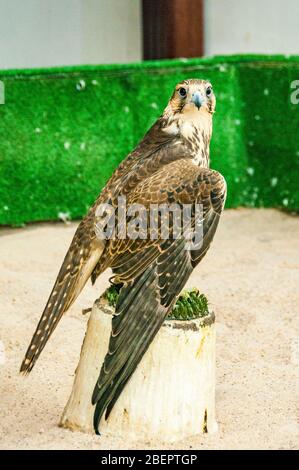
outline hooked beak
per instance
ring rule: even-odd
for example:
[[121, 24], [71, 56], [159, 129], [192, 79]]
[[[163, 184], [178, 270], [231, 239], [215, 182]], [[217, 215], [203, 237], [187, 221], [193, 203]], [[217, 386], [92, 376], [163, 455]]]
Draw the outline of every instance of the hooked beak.
[[202, 103], [202, 97], [200, 92], [197, 91], [192, 94], [191, 102], [199, 109], [201, 107]]

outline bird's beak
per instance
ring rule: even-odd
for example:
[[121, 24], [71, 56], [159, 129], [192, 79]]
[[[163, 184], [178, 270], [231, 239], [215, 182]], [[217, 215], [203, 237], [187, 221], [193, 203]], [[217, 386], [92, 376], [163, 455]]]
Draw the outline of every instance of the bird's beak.
[[197, 91], [192, 94], [191, 102], [199, 109], [201, 106], [203, 102], [202, 96], [200, 92], [198, 91]]

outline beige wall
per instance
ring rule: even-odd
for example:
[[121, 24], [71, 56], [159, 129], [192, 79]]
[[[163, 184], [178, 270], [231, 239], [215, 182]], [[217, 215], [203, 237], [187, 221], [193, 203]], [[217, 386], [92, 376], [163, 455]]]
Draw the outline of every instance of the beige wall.
[[93, 63], [125, 62], [141, 60], [141, 19], [140, 0], [0, 0], [0, 68], [44, 67], [48, 66]]
[[273, 54], [277, 53], [290, 54], [299, 54], [299, 0], [205, 0], [205, 55], [244, 53], [265, 53]]

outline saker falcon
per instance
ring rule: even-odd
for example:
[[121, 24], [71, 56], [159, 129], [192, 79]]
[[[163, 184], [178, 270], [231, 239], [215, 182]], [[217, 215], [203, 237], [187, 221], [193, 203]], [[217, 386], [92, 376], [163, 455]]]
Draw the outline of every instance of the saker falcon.
[[[97, 434], [102, 416], [108, 417], [115, 403], [162, 324], [167, 314], [171, 309], [193, 270], [206, 253], [214, 236], [225, 201], [226, 193], [226, 184], [222, 175], [209, 168], [209, 147], [212, 131], [212, 120], [216, 102], [211, 83], [203, 80], [192, 79], [183, 81], [176, 86], [169, 102], [164, 111], [139, 144], [116, 169], [86, 216], [79, 225], [63, 262], [56, 281], [21, 366], [21, 372], [29, 373], [62, 316], [74, 302], [89, 278], [94, 282], [103, 271], [111, 267], [114, 275], [113, 282], [121, 286], [120, 292], [112, 322], [112, 330], [108, 349], [92, 398], [92, 403], [96, 405], [94, 415], [94, 427]], [[158, 238], [132, 239], [116, 237], [101, 239], [97, 237], [95, 228], [99, 223], [97, 209], [103, 203], [108, 203], [117, 209], [118, 196], [126, 196], [127, 204], [138, 203], [144, 205], [148, 211], [151, 204], [176, 203], [181, 207], [185, 204], [202, 204], [202, 243], [197, 249], [186, 250], [184, 237], [164, 239], [158, 233]]]

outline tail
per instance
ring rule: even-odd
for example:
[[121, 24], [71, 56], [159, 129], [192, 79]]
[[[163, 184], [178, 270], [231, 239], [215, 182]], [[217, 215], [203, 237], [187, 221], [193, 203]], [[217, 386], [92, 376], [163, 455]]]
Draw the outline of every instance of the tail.
[[62, 316], [76, 299], [90, 276], [100, 257], [103, 251], [103, 245], [91, 246], [85, 247], [79, 244], [75, 234], [74, 239], [65, 258], [52, 291], [23, 360], [20, 370], [21, 373], [28, 374], [32, 369], [39, 356]]
[[[112, 329], [108, 350], [92, 395], [92, 403], [96, 405], [94, 413], [94, 430], [99, 434], [99, 425], [104, 412], [106, 420], [117, 400], [161, 326], [168, 312], [172, 307], [177, 295], [185, 284], [192, 270], [189, 251], [185, 250], [185, 239], [176, 239], [169, 247], [169, 240], [160, 245], [161, 254], [157, 258], [147, 269], [134, 280], [128, 283], [121, 288], [112, 322]], [[140, 252], [139, 256], [144, 258], [144, 252]]]

